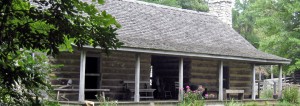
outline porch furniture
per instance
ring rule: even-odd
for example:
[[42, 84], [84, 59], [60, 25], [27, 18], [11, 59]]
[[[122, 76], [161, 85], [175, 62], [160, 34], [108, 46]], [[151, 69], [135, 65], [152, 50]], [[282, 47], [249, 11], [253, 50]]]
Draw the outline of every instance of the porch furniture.
[[[71, 89], [57, 88], [59, 89], [54, 89], [54, 91], [57, 91], [57, 100], [61, 99], [60, 98], [60, 92], [79, 92], [79, 89]], [[91, 91], [101, 92], [103, 97], [104, 99], [105, 97], [105, 92], [109, 92], [111, 90], [109, 89], [85, 89], [86, 92], [93, 92]]]
[[[157, 89], [153, 89], [149, 87], [150, 82], [148, 81], [140, 81], [140, 84], [144, 85], [144, 87], [140, 87], [139, 91], [140, 93], [140, 98], [143, 99], [141, 98], [146, 99], [154, 99], [154, 97], [153, 92]], [[133, 98], [134, 98], [134, 95], [135, 89], [129, 88], [129, 84], [135, 84], [135, 81], [123, 81], [124, 85], [124, 89], [127, 90], [129, 90], [132, 96], [130, 97]]]
[[[154, 99], [154, 97], [153, 92], [157, 89], [140, 89], [140, 98], [143, 99]], [[132, 94], [133, 95], [134, 95], [135, 89], [129, 89]], [[131, 98], [134, 98], [134, 96], [131, 96]]]
[[228, 98], [230, 98], [230, 94], [238, 94], [238, 99], [243, 100], [244, 98], [244, 90], [236, 90], [229, 89], [225, 90], [225, 100]]
[[172, 94], [171, 91], [164, 91], [164, 94], [165, 98], [169, 98], [167, 97], [172, 98]]
[[[217, 99], [218, 99], [218, 92], [217, 88], [215, 89], [208, 89], [207, 92], [208, 96], [209, 94], [208, 98], [205, 98], [210, 100]], [[212, 97], [212, 95], [213, 95], [213, 96]]]

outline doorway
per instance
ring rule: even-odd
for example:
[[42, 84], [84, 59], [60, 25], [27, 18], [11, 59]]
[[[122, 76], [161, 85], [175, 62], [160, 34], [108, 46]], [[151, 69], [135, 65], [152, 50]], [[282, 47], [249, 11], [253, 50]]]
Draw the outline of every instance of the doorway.
[[[98, 57], [86, 57], [86, 68], [85, 73], [86, 71], [85, 76], [85, 89], [99, 89], [100, 87], [99, 83], [100, 81], [100, 58]], [[88, 91], [90, 92], [85, 92], [85, 99], [97, 99], [95, 95], [97, 95], [97, 92], [95, 91]]]
[[230, 79], [229, 72], [229, 67], [228, 66], [224, 66], [223, 69], [223, 88], [228, 89], [229, 89], [230, 82], [228, 81], [230, 81], [229, 77]]

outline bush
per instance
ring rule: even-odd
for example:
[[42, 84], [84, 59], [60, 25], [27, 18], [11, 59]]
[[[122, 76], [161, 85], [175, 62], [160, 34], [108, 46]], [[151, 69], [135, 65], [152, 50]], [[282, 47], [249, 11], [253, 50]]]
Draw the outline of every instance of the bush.
[[273, 90], [271, 89], [264, 89], [263, 91], [262, 89], [261, 96], [260, 98], [265, 99], [269, 99], [273, 98]]
[[45, 100], [43, 103], [44, 106], [62, 106], [58, 103], [60, 102], [54, 101], [49, 101]]
[[185, 87], [187, 88], [187, 91], [184, 95], [183, 101], [179, 103], [179, 106], [204, 106], [205, 104], [204, 98], [203, 98], [201, 94], [203, 94], [196, 91], [198, 90], [192, 91], [191, 91], [189, 86]]
[[298, 106], [295, 104], [293, 104], [289, 102], [285, 101], [280, 101], [280, 103], [279, 101], [277, 105], [276, 103], [276, 106]]
[[108, 98], [106, 98], [102, 95], [95, 95], [97, 99], [100, 103], [99, 106], [117, 106], [118, 105], [118, 101], [113, 101]]
[[282, 92], [282, 97], [283, 95], [282, 100], [283, 101], [285, 101], [291, 103], [299, 103], [298, 99], [299, 97], [299, 88], [295, 86], [288, 86], [290, 87], [286, 87]]
[[242, 103], [238, 102], [232, 99], [231, 98], [230, 102], [227, 102], [226, 100], [225, 106], [242, 106], [244, 104]]
[[[254, 102], [249, 102], [247, 103], [246, 103], [242, 106], [260, 106], [258, 103]], [[263, 105], [266, 106], [267, 106], [267, 104]]]

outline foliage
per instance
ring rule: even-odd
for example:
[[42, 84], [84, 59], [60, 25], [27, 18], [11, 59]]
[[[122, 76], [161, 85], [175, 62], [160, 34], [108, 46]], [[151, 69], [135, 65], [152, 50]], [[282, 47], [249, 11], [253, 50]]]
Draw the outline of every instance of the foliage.
[[227, 100], [224, 105], [227, 106], [242, 106], [244, 104], [239, 102], [238, 102], [232, 99], [228, 102]]
[[[79, 47], [86, 45], [99, 46], [103, 48], [104, 52], [108, 53], [109, 49], [114, 49], [121, 46], [122, 44], [116, 37], [116, 30], [121, 27], [116, 21], [114, 17], [104, 11], [99, 11], [94, 7], [97, 5], [103, 4], [105, 0], [91, 0], [93, 3], [87, 3], [80, 0], [0, 0], [0, 65], [1, 69], [0, 74], [0, 102], [11, 104], [12, 103], [16, 103], [20, 105], [24, 105], [24, 103], [30, 102], [34, 105], [33, 103], [40, 103], [39, 100], [42, 91], [47, 91], [51, 88], [46, 79], [51, 68], [47, 67], [49, 62], [47, 62], [46, 56], [36, 56], [34, 60], [30, 53], [33, 52], [43, 52], [54, 55], [58, 54], [60, 47], [71, 49], [72, 48], [71, 43], [73, 43]], [[35, 99], [31, 96], [35, 96]]]
[[232, 11], [233, 28], [239, 33], [254, 46], [257, 47], [259, 47], [259, 41], [260, 41], [258, 37], [254, 32], [254, 28], [255, 22], [254, 17], [251, 12], [248, 11], [249, 6], [253, 3], [253, 0], [236, 0], [235, 4], [235, 8]]
[[282, 96], [282, 101], [285, 101], [291, 103], [299, 103], [298, 98], [300, 97], [299, 94], [299, 88], [296, 86], [289, 86], [285, 88], [282, 92], [283, 98]]
[[176, 7], [186, 9], [194, 10], [198, 11], [207, 12], [209, 10], [207, 2], [204, 0], [141, 0], [143, 1], [155, 3], [164, 5]]
[[46, 101], [46, 100], [41, 104], [44, 104], [46, 106], [61, 106], [60, 103], [59, 103], [56, 101]]
[[[248, 102], [244, 103], [236, 101], [232, 99], [228, 102], [226, 101], [224, 105], [227, 106], [260, 106], [258, 103], [254, 102]], [[267, 104], [263, 105], [266, 106], [270, 106]]]
[[[11, 53], [6, 57], [8, 58], [10, 63], [2, 63], [4, 61], [0, 61], [1, 62], [0, 80], [1, 84], [0, 88], [0, 102], [8, 104], [21, 104], [25, 103], [30, 104], [36, 104], [40, 103], [39, 97], [44, 97], [46, 92], [50, 90], [51, 89], [49, 79], [50, 78], [48, 74], [56, 67], [51, 64], [48, 58], [45, 54], [37, 53], [36, 52], [34, 56], [31, 56], [32, 52], [27, 50], [21, 50], [19, 51], [14, 52], [16, 53]], [[10, 65], [5, 65], [8, 64]], [[12, 70], [7, 70], [10, 69]]]
[[[245, 106], [260, 106], [258, 103], [254, 102], [248, 102], [243, 105]], [[264, 106], [268, 106], [266, 103]]]
[[202, 97], [201, 93], [196, 90], [195, 91], [191, 91], [189, 86], [185, 87], [187, 88], [187, 90], [184, 94], [184, 96], [183, 101], [178, 104], [181, 106], [204, 106], [205, 104], [204, 98]]
[[98, 106], [117, 106], [118, 105], [118, 101], [113, 101], [108, 98], [106, 98], [102, 95], [95, 95], [97, 99], [100, 103], [100, 105]]
[[209, 8], [205, 0], [179, 0], [179, 2], [180, 6], [184, 9], [188, 9], [193, 10], [206, 12], [210, 9]]
[[274, 106], [297, 106], [297, 104], [293, 104], [289, 102], [285, 101], [281, 101], [279, 102]]
[[300, 1], [298, 0], [242, 0], [244, 2], [240, 2], [241, 0], [236, 0], [236, 5], [233, 13], [234, 15], [233, 20], [234, 28], [248, 40], [256, 47], [263, 51], [283, 57], [291, 59], [292, 61], [290, 65], [284, 66], [285, 74], [289, 74], [296, 70], [300, 70], [300, 35], [299, 37], [300, 31], [300, 19]]
[[265, 89], [261, 91], [261, 95], [260, 98], [265, 99], [272, 99], [273, 97], [273, 89]]

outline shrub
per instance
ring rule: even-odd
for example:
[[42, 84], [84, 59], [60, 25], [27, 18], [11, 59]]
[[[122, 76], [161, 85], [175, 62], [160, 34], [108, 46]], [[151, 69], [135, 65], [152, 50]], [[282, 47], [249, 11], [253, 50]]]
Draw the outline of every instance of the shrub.
[[276, 106], [298, 106], [296, 105], [286, 101], [281, 101], [277, 103]]
[[273, 98], [273, 90], [271, 89], [264, 89], [263, 91], [262, 89], [261, 96], [260, 98], [265, 99], [269, 99]]
[[230, 102], [227, 102], [226, 100], [225, 106], [243, 106], [243, 104], [232, 99], [231, 98]]
[[117, 106], [118, 105], [118, 101], [113, 101], [108, 98], [106, 98], [102, 95], [95, 95], [97, 99], [100, 103], [99, 106]]
[[[260, 106], [258, 103], [254, 102], [248, 102], [243, 105], [244, 106]], [[267, 104], [263, 105], [266, 106], [267, 106]]]
[[61, 103], [60, 105], [58, 101], [51, 101], [45, 100], [43, 103], [44, 106], [61, 106]]
[[204, 98], [202, 97], [201, 93], [200, 93], [195, 90], [196, 91], [191, 91], [189, 86], [185, 87], [187, 88], [187, 90], [184, 94], [184, 96], [183, 101], [179, 103], [179, 106], [204, 106], [205, 104]]
[[299, 88], [295, 86], [288, 86], [290, 87], [286, 87], [282, 92], [282, 97], [283, 95], [282, 100], [283, 101], [285, 101], [291, 103], [298, 103], [299, 93]]

